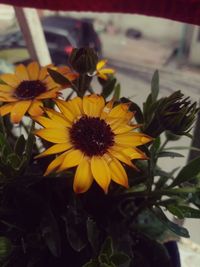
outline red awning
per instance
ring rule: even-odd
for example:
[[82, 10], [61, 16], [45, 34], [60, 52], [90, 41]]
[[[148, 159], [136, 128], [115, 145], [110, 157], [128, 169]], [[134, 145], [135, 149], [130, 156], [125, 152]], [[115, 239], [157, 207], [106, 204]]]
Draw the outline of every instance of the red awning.
[[82, 11], [105, 12], [134, 13], [167, 18], [171, 19], [195, 24], [200, 25], [200, 0], [101, 0], [97, 1], [91, 0], [75, 0], [71, 1], [67, 0], [0, 0], [0, 3], [10, 4], [16, 6], [31, 7], [45, 9], [57, 10], [76, 11]]

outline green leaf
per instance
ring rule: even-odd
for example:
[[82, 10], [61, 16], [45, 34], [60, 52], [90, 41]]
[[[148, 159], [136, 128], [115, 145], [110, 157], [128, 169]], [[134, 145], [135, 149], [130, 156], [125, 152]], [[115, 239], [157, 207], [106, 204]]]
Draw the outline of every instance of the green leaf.
[[14, 150], [17, 155], [21, 157], [23, 155], [25, 148], [26, 141], [23, 134], [22, 136], [21, 134], [17, 140], [14, 147]]
[[85, 219], [83, 216], [83, 210], [79, 210], [76, 206], [69, 206], [68, 211], [68, 213], [64, 216], [62, 216], [63, 220], [65, 221], [67, 238], [70, 245], [75, 251], [79, 252], [87, 245], [88, 239], [87, 240], [86, 223]]
[[11, 153], [11, 154], [7, 156], [7, 165], [9, 165], [14, 169], [18, 169], [19, 166], [21, 162], [21, 160], [18, 155], [14, 154], [16, 153]]
[[147, 188], [148, 187], [144, 184], [143, 183], [136, 185], [135, 185], [132, 187], [128, 188], [126, 192], [128, 193], [135, 192], [142, 192], [146, 190]]
[[188, 206], [182, 205], [177, 206], [176, 204], [176, 206], [172, 205], [169, 205], [168, 207], [167, 205], [167, 209], [174, 215], [181, 219], [186, 218], [195, 218], [199, 219], [200, 217], [200, 210], [192, 208]]
[[122, 252], [118, 252], [120, 253], [114, 253], [116, 254], [112, 255], [110, 259], [112, 263], [113, 262], [116, 266], [119, 266], [123, 264], [123, 265], [129, 263], [130, 261], [130, 257], [126, 254]]
[[200, 157], [197, 158], [191, 161], [185, 166], [181, 169], [179, 173], [170, 186], [171, 187], [175, 187], [173, 186], [179, 185], [185, 182], [187, 182], [192, 179], [196, 176], [197, 176], [200, 171]]
[[90, 218], [88, 218], [87, 223], [87, 232], [88, 240], [95, 254], [96, 253], [99, 251], [100, 242], [99, 241], [100, 237], [100, 233], [98, 228], [95, 222], [95, 221]]
[[170, 158], [178, 157], [181, 158], [179, 157], [183, 157], [185, 156], [181, 154], [176, 152], [171, 152], [163, 151], [159, 153], [158, 152], [158, 157], [172, 157]]
[[1, 149], [4, 145], [5, 146], [8, 152], [8, 153], [12, 152], [12, 150], [9, 143], [8, 142], [5, 135], [4, 134], [0, 132], [0, 147]]
[[82, 267], [99, 267], [99, 264], [97, 260], [90, 260], [90, 261], [83, 265]]
[[112, 79], [108, 79], [108, 80], [104, 86], [103, 86], [101, 95], [105, 98], [107, 98], [113, 91], [115, 87], [116, 81], [118, 81], [114, 78], [110, 78]]
[[109, 264], [110, 263], [109, 258], [107, 254], [100, 254], [98, 258], [100, 263], [104, 263]]
[[55, 257], [59, 257], [61, 253], [61, 242], [59, 230], [57, 223], [53, 214], [50, 210], [46, 209], [46, 213], [43, 217], [40, 225], [41, 229], [42, 235], [46, 243], [46, 244], [51, 252]]
[[25, 147], [25, 154], [27, 158], [27, 162], [29, 162], [32, 154], [33, 146], [34, 148], [36, 138], [35, 137], [31, 132], [28, 136], [27, 141]]
[[121, 91], [121, 87], [119, 83], [115, 86], [114, 91], [114, 92], [113, 96], [114, 100], [119, 100]]
[[155, 154], [158, 150], [159, 149], [161, 144], [160, 137], [157, 137], [153, 142], [151, 146], [150, 151], [154, 156]]
[[113, 245], [111, 237], [108, 237], [105, 241], [101, 248], [101, 250], [100, 254], [105, 254], [109, 257], [111, 257], [113, 254]]
[[72, 84], [70, 80], [69, 80], [63, 75], [55, 70], [48, 68], [48, 71], [51, 77], [56, 83], [61, 84], [61, 85]]
[[158, 70], [156, 70], [153, 75], [151, 82], [151, 90], [152, 102], [155, 102], [157, 99], [159, 91], [159, 75]]
[[2, 236], [0, 236], [0, 262], [6, 259], [11, 253], [13, 248], [12, 245], [11, 241], [6, 237]]
[[152, 210], [152, 211], [163, 224], [168, 227], [169, 231], [170, 230], [179, 236], [185, 237], [187, 238], [191, 237], [189, 235], [189, 233], [187, 229], [180, 226], [172, 222], [168, 219], [164, 213], [161, 208], [158, 207]]

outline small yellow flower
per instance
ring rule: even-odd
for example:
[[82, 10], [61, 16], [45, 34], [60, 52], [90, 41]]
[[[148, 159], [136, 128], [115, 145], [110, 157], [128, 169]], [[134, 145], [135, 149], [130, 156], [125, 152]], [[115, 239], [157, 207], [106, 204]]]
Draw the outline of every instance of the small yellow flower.
[[6, 84], [0, 84], [0, 101], [4, 103], [0, 108], [0, 115], [2, 116], [6, 115], [10, 113], [10, 118], [13, 123], [19, 123], [27, 111], [30, 116], [37, 116], [43, 114], [43, 105], [42, 101], [46, 99], [50, 99], [58, 97], [59, 92], [62, 88], [52, 80], [47, 71], [47, 67], [40, 67], [37, 62], [32, 62], [26, 67], [21, 64], [16, 67], [14, 74], [3, 74], [0, 78]]
[[101, 78], [105, 80], [109, 79], [108, 78], [108, 75], [114, 74], [115, 72], [115, 70], [110, 68], [105, 68], [103, 67], [107, 64], [107, 60], [101, 60], [97, 63], [96, 70], [96, 75]]
[[66, 102], [58, 99], [55, 101], [60, 111], [60, 113], [46, 108], [46, 116], [40, 116], [36, 118], [37, 122], [45, 128], [36, 131], [36, 135], [55, 144], [37, 156], [37, 158], [47, 156], [53, 154], [62, 153], [53, 160], [48, 167], [45, 173], [45, 176], [54, 171], [61, 172], [72, 167], [77, 167], [75, 174], [73, 188], [76, 193], [82, 193], [88, 191], [94, 179], [100, 187], [107, 193], [111, 180], [125, 187], [128, 187], [128, 179], [124, 168], [123, 163], [133, 167], [132, 159], [146, 159], [146, 155], [136, 147], [152, 141], [152, 138], [142, 133], [132, 131], [139, 126], [130, 123], [135, 113], [129, 111], [129, 104], [119, 104], [113, 108], [113, 100], [106, 104], [103, 97], [93, 94], [82, 98], [78, 97]]

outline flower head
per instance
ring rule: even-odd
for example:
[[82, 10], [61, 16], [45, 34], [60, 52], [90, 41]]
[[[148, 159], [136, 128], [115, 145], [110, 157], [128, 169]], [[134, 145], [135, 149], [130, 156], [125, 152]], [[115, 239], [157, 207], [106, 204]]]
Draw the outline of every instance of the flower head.
[[10, 113], [10, 118], [13, 123], [19, 123], [27, 111], [30, 116], [36, 116], [40, 115], [44, 112], [42, 108], [43, 104], [42, 101], [46, 99], [56, 98], [62, 88], [52, 80], [52, 79], [48, 74], [46, 67], [40, 67], [37, 62], [32, 62], [26, 67], [21, 64], [17, 66], [14, 74], [5, 74], [1, 75], [1, 80], [6, 84], [0, 84], [0, 101], [7, 104], [5, 104], [0, 107], [0, 115], [3, 116]]
[[101, 60], [97, 63], [96, 68], [96, 75], [100, 78], [104, 80], [107, 80], [108, 79], [108, 75], [114, 74], [115, 72], [115, 70], [110, 68], [105, 68], [103, 67], [107, 64], [107, 60]]
[[130, 123], [135, 113], [129, 111], [129, 104], [120, 104], [113, 107], [113, 100], [106, 104], [103, 97], [93, 94], [82, 98], [77, 97], [67, 102], [60, 100], [56, 100], [56, 103], [61, 112], [57, 112], [52, 110], [46, 109], [47, 117], [39, 116], [35, 120], [45, 128], [36, 131], [36, 135], [55, 144], [53, 146], [41, 153], [38, 157], [40, 157], [63, 152], [51, 162], [46, 171], [46, 175], [54, 171], [61, 172], [69, 168], [77, 166], [73, 186], [76, 193], [86, 192], [90, 187], [94, 179], [104, 191], [107, 192], [111, 180], [125, 187], [128, 187], [128, 177], [122, 164], [126, 164], [133, 167], [132, 159], [146, 159], [145, 154], [135, 147], [151, 141], [151, 138], [145, 134], [133, 131], [137, 126]]

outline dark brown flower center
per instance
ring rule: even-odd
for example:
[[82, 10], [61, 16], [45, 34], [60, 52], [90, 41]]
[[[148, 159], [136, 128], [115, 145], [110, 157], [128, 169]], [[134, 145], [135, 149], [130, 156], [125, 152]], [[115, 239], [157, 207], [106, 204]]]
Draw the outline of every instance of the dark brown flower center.
[[26, 81], [22, 81], [18, 86], [15, 91], [15, 96], [20, 99], [24, 100], [29, 99], [33, 99], [39, 95], [45, 92], [46, 92], [47, 89], [44, 83], [39, 80], [28, 80]]
[[80, 150], [86, 155], [91, 157], [92, 156], [101, 156], [106, 153], [106, 152], [110, 146], [111, 147], [114, 143], [114, 134], [112, 131], [110, 126], [103, 120], [99, 118], [90, 117], [84, 116], [74, 123], [70, 131], [70, 135], [71, 141], [73, 144], [75, 148]]

